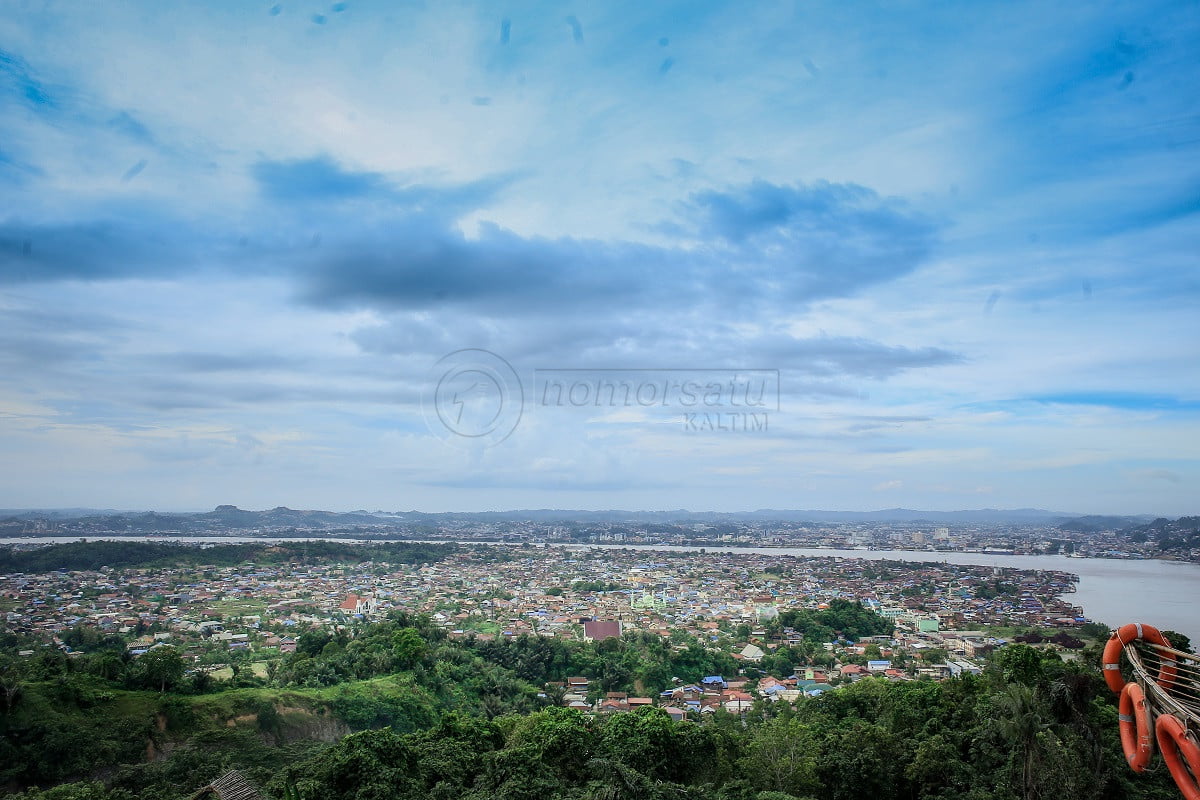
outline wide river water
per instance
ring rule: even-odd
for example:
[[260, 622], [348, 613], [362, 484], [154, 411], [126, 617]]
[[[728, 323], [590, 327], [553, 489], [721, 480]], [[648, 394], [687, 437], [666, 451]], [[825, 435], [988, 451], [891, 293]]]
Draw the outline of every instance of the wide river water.
[[[1151, 560], [1131, 560], [1076, 558], [1061, 556], [1027, 556], [955, 551], [847, 550], [824, 548], [726, 547], [695, 547], [660, 545], [587, 545], [604, 549], [629, 549], [685, 552], [703, 549], [709, 552], [747, 553], [949, 563], [1064, 571], [1080, 576], [1076, 593], [1065, 596], [1068, 601], [1082, 607], [1087, 618], [1115, 627], [1130, 622], [1145, 622], [1162, 629], [1176, 630], [1190, 637], [1194, 647], [1200, 644], [1200, 564]], [[307, 541], [323, 537], [137, 537], [99, 536], [88, 538], [117, 540], [142, 539], [156, 541], [173, 540], [204, 543], [233, 543], [253, 541]], [[78, 541], [79, 537], [0, 538], [0, 543], [57, 543]], [[492, 542], [459, 542], [467, 544], [496, 544]]]

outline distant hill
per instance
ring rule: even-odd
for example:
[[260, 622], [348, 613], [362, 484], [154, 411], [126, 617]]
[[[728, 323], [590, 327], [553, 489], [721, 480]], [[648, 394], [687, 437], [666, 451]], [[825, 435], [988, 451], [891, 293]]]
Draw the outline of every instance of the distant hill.
[[[990, 509], [947, 511], [929, 511], [895, 508], [873, 511], [794, 510], [769, 509], [741, 512], [700, 512], [684, 510], [644, 511], [612, 510], [589, 511], [556, 509], [533, 509], [496, 512], [430, 514], [419, 512], [396, 512], [387, 516], [412, 520], [432, 521], [451, 518], [472, 518], [484, 521], [588, 522], [663, 523], [700, 522], [773, 521], [828, 523], [859, 522], [918, 522], [972, 524], [1054, 524], [1080, 515], [1075, 513], [1050, 511], [1039, 509]], [[1152, 519], [1148, 518], [1131, 518], [1139, 521]]]
[[0, 519], [13, 518], [28, 518], [32, 519], [55, 518], [76, 518], [93, 515], [118, 514], [122, 511], [114, 509], [67, 508], [53, 509], [27, 509], [0, 509]]
[[1133, 541], [1138, 543], [1155, 542], [1161, 551], [1171, 553], [1177, 552], [1182, 553], [1200, 548], [1200, 516], [1186, 516], [1173, 521], [1165, 518], [1158, 518], [1146, 524], [1133, 526], [1121, 531]]
[[262, 529], [278, 532], [292, 528], [307, 530], [397, 529], [457, 522], [620, 523], [642, 525], [704, 523], [712, 524], [757, 523], [776, 521], [823, 524], [850, 523], [886, 523], [1058, 525], [1062, 530], [1084, 531], [1121, 529], [1150, 522], [1151, 516], [1104, 517], [1035, 509], [986, 509], [947, 511], [933, 511], [896, 508], [871, 511], [798, 510], [770, 509], [741, 512], [690, 511], [685, 509], [653, 511], [540, 509], [487, 512], [353, 511], [296, 510], [282, 506], [259, 511], [241, 509], [233, 505], [221, 505], [208, 512], [102, 511], [87, 509], [25, 510], [0, 511], [0, 536], [50, 532], [55, 529], [68, 534], [96, 531], [139, 533], [190, 532], [219, 529], [235, 531]]
[[795, 520], [810, 519], [816, 521], [844, 522], [857, 521], [890, 522], [934, 522], [968, 524], [1050, 524], [1076, 515], [1070, 513], [1027, 508], [1017, 509], [987, 509], [944, 511], [928, 511], [899, 508], [865, 512], [823, 511], [776, 511], [764, 510], [753, 513], [760, 518], [779, 518]]
[[306, 530], [347, 531], [387, 529], [398, 527], [396, 520], [363, 512], [344, 513], [316, 510], [298, 510], [282, 507], [261, 511], [244, 510], [232, 505], [220, 505], [210, 512], [178, 513], [147, 511], [125, 512], [99, 512], [91, 510], [52, 510], [0, 513], [0, 536], [41, 535], [55, 534], [84, 535], [91, 533], [163, 534], [168, 533], [192, 534], [217, 530], [239, 531], [262, 530], [285, 533], [290, 529]]
[[231, 505], [221, 505], [209, 513], [194, 515], [198, 518], [206, 518], [223, 522], [231, 527], [240, 526], [248, 527], [263, 526], [285, 526], [310, 527], [324, 525], [336, 526], [355, 525], [378, 525], [382, 521], [380, 517], [363, 512], [335, 512], [316, 510], [295, 510], [282, 506], [266, 511], [251, 511], [243, 510]]
[[1086, 515], [1063, 521], [1058, 526], [1059, 530], [1086, 533], [1123, 530], [1133, 526], [1142, 524], [1150, 520], [1150, 516], [1120, 516]]

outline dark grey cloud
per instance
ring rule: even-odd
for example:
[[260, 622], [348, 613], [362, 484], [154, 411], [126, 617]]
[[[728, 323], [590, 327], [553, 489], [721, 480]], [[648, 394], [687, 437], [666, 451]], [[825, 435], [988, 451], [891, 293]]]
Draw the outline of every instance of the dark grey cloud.
[[491, 225], [483, 225], [477, 236], [469, 239], [445, 220], [429, 216], [416, 216], [381, 227], [356, 231], [353, 236], [338, 235], [299, 265], [303, 299], [312, 305], [341, 308], [405, 309], [467, 307], [499, 317], [532, 313], [559, 313], [567, 307], [623, 302], [665, 301], [672, 293], [663, 285], [687, 269], [687, 262], [675, 252], [642, 245], [569, 239], [526, 238]]
[[493, 201], [498, 193], [520, 177], [508, 172], [461, 184], [437, 184], [414, 182], [398, 182], [382, 172], [350, 170], [324, 155], [312, 158], [280, 161], [262, 160], [251, 166], [250, 173], [271, 211], [294, 218], [317, 210], [330, 227], [353, 226], [367, 208], [371, 218], [381, 216], [389, 222], [404, 223], [420, 217], [435, 217], [442, 226], [468, 212], [485, 207]]
[[345, 169], [326, 156], [289, 161], [260, 161], [251, 168], [252, 175], [267, 198], [284, 203], [303, 201], [323, 202], [375, 197], [390, 193], [390, 187], [383, 175], [373, 172], [358, 172]]
[[961, 362], [964, 358], [959, 354], [936, 347], [911, 348], [887, 345], [866, 339], [843, 337], [821, 337], [817, 338], [781, 342], [775, 352], [787, 358], [789, 364], [809, 374], [830, 376], [843, 375], [880, 380], [909, 369], [948, 365]]
[[[463, 346], [489, 347], [525, 368], [613, 368], [705, 367], [781, 369], [792, 376], [784, 391], [798, 397], [827, 398], [859, 394], [855, 381], [881, 380], [905, 370], [952, 364], [962, 357], [944, 349], [899, 347], [864, 339], [829, 337], [799, 339], [788, 333], [789, 321], [815, 300], [845, 296], [916, 270], [934, 244], [937, 227], [902, 204], [854, 184], [752, 184], [696, 193], [680, 204], [660, 243], [527, 236], [486, 223], [468, 237], [458, 226], [464, 215], [485, 208], [517, 177], [504, 175], [457, 186], [397, 181], [379, 172], [349, 170], [326, 157], [259, 163], [250, 170], [264, 203], [253, 241], [211, 220], [173, 218], [169, 210], [128, 203], [108, 220], [61, 223], [0, 222], [0, 283], [43, 283], [61, 280], [99, 281], [149, 277], [194, 279], [199, 275], [273, 275], [291, 286], [297, 303], [319, 309], [375, 311], [384, 322], [350, 332], [362, 359], [339, 365], [242, 352], [127, 353], [108, 371], [100, 367], [108, 357], [104, 340], [73, 334], [41, 333], [23, 338], [12, 321], [0, 330], [12, 342], [9, 363], [85, 363], [89, 366], [45, 381], [71, 391], [94, 379], [124, 406], [168, 410], [299, 402], [414, 402], [419, 375], [410, 367], [384, 387], [369, 382], [380, 361], [427, 364]], [[321, 385], [335, 374], [362, 390]]]
[[485, 208], [516, 176], [498, 176], [462, 185], [395, 184], [381, 173], [347, 170], [324, 156], [296, 161], [258, 163], [250, 170], [266, 202], [270, 221], [248, 247], [237, 248], [232, 234], [201, 221], [174, 218], [152, 206], [125, 208], [119, 218], [71, 223], [0, 222], [0, 283], [174, 275], [200, 268], [272, 272], [293, 278], [300, 300], [316, 307], [394, 310], [465, 308], [494, 317], [614, 310], [627, 312], [717, 308], [742, 313], [776, 313], [824, 298], [842, 296], [911, 272], [923, 261], [934, 243], [935, 226], [900, 203], [853, 184], [774, 185], [759, 180], [746, 186], [697, 193], [681, 205], [678, 219], [667, 224], [678, 240], [661, 244], [525, 236], [485, 223], [474, 236], [466, 237], [457, 224], [465, 214]]
[[[427, 187], [399, 190], [393, 195], [409, 208], [420, 207], [377, 224], [330, 232], [318, 254], [304, 257], [298, 268], [305, 301], [317, 306], [411, 309], [433, 305], [467, 307], [496, 316], [550, 313], [617, 305], [627, 309], [715, 305], [745, 309], [803, 305], [817, 299], [849, 295], [867, 286], [893, 279], [914, 270], [932, 250], [936, 227], [897, 201], [882, 199], [869, 189], [851, 184], [775, 185], [759, 181], [748, 186], [698, 193], [682, 206], [680, 218], [661, 227], [679, 241], [660, 245], [577, 239], [528, 237], [485, 224], [476, 236], [466, 237], [455, 224], [464, 198], [485, 193], [489, 187], [456, 189], [458, 208], [446, 207], [452, 200]], [[381, 193], [379, 185], [371, 184], [368, 190]]]
[[134, 277], [179, 275], [197, 264], [202, 257], [218, 249], [215, 237], [194, 231], [191, 225], [164, 218], [152, 209], [140, 208], [126, 216], [105, 220], [58, 223], [25, 223], [18, 221], [0, 221], [0, 283], [37, 283], [76, 279], [89, 280], [109, 280]]
[[776, 284], [785, 291], [792, 290], [793, 300], [809, 292], [823, 297], [849, 294], [864, 286], [889, 280], [911, 271], [931, 253], [937, 228], [933, 221], [917, 213], [898, 200], [879, 197], [872, 189], [855, 184], [820, 181], [812, 184], [779, 185], [756, 179], [750, 184], [721, 191], [708, 190], [694, 194], [685, 208], [685, 219], [691, 223], [690, 234], [701, 242], [711, 242], [732, 260], [768, 262], [776, 271]]

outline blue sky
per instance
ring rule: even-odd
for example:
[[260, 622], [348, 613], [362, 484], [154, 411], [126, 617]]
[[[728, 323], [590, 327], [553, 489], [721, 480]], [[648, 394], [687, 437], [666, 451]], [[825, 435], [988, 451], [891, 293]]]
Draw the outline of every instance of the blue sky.
[[[1194, 3], [749, 4], [645, 3], [376, 4], [353, 3], [17, 4], [0, 29], [0, 507], [207, 508], [216, 505], [452, 510], [541, 507], [662, 509], [1039, 507], [1085, 512], [1191, 514], [1200, 473], [1200, 66], [1200, 12]], [[679, 405], [541, 408], [531, 390], [539, 370], [642, 370], [652, 376], [680, 370], [778, 370], [779, 402], [764, 430], [694, 429]], [[428, 412], [441, 358], [466, 347], [490, 351], [509, 365], [525, 401], [508, 437], [454, 437]]]

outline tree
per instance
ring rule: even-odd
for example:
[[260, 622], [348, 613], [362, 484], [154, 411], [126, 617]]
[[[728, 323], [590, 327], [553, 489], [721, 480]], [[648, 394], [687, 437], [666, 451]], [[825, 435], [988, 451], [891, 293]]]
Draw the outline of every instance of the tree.
[[509, 748], [517, 748], [530, 751], [536, 758], [569, 782], [580, 782], [587, 776], [587, 763], [595, 749], [595, 735], [585, 716], [575, 710], [563, 708], [549, 708], [520, 720], [509, 739]]
[[138, 659], [137, 663], [142, 673], [144, 682], [150, 686], [157, 686], [160, 692], [165, 692], [168, 686], [173, 686], [181, 679], [184, 669], [184, 664], [181, 656], [173, 646], [167, 645], [161, 645], [151, 649]]
[[758, 727], [752, 735], [740, 765], [757, 788], [799, 796], [817, 790], [820, 786], [816, 773], [816, 742], [810, 728], [794, 716], [775, 718]]
[[1035, 796], [1036, 788], [1039, 778], [1037, 770], [1040, 759], [1041, 734], [1050, 727], [1044, 715], [1035, 689], [1029, 686], [1012, 684], [1006, 687], [1005, 691], [997, 695], [994, 700], [998, 715], [996, 719], [997, 728], [1009, 744], [1015, 748], [1015, 754], [1019, 760], [1021, 796], [1027, 799]]
[[1185, 652], [1192, 652], [1192, 644], [1190, 639], [1187, 635], [1171, 630], [1160, 631], [1173, 648]]
[[874, 800], [891, 800], [909, 796], [904, 775], [904, 736], [893, 733], [882, 726], [856, 718], [850, 718], [830, 731], [822, 743], [818, 774], [828, 788], [828, 796], [833, 800], [857, 800], [868, 797]]
[[3, 697], [5, 712], [10, 713], [22, 694], [24, 684], [22, 673], [17, 662], [6, 654], [0, 654], [0, 693]]
[[211, 674], [205, 670], [196, 670], [190, 676], [190, 691], [195, 694], [202, 694], [206, 693], [212, 689], [215, 682]]
[[284, 782], [293, 782], [305, 797], [337, 797], [355, 800], [390, 800], [394, 798], [417, 796], [419, 772], [416, 755], [401, 736], [389, 729], [368, 731], [348, 736], [297, 767], [290, 768], [280, 779]]
[[1039, 652], [1032, 647], [1022, 644], [1014, 644], [1004, 648], [995, 656], [994, 661], [1000, 669], [1006, 681], [1019, 683], [1028, 686], [1035, 686], [1044, 682], [1045, 678], [1042, 658]]
[[601, 728], [598, 745], [603, 756], [628, 766], [649, 777], [662, 779], [677, 757], [674, 749], [676, 725], [662, 709], [646, 708], [626, 714], [617, 714], [607, 718]]
[[948, 656], [947, 650], [943, 648], [929, 648], [921, 652], [921, 657], [924, 662], [931, 664], [935, 664], [944, 663]]
[[397, 667], [404, 669], [409, 669], [422, 659], [425, 653], [426, 645], [425, 641], [414, 628], [404, 628], [392, 635], [392, 657]]

